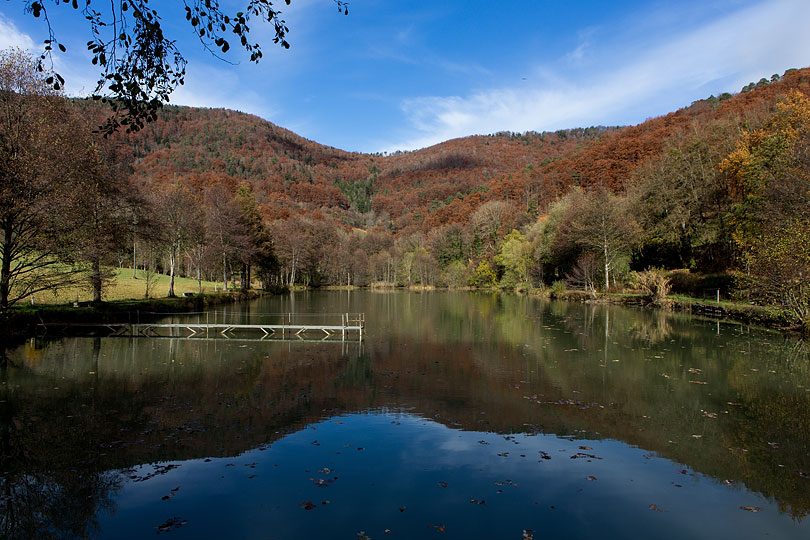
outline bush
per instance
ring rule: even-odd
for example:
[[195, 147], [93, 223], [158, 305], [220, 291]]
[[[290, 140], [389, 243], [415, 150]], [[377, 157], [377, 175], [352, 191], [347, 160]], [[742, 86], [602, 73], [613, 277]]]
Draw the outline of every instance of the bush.
[[498, 281], [497, 276], [487, 260], [482, 260], [475, 269], [472, 275], [469, 279], [469, 283], [471, 287], [487, 288], [494, 287]]
[[567, 290], [565, 282], [562, 280], [558, 280], [553, 282], [549, 290], [550, 297], [555, 298], [560, 298], [564, 296]]
[[636, 287], [642, 291], [646, 300], [654, 304], [660, 305], [666, 303], [667, 297], [671, 290], [671, 280], [667, 277], [667, 273], [660, 269], [649, 269], [642, 272], [637, 272], [634, 279]]

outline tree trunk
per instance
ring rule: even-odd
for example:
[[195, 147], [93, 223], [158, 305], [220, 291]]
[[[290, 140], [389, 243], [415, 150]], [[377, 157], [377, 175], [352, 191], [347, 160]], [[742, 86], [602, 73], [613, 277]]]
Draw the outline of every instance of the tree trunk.
[[608, 246], [606, 242], [603, 245], [604, 262], [605, 282], [605, 293], [607, 293], [609, 289], [609, 267], [608, 250]]
[[227, 291], [227, 269], [226, 258], [226, 254], [223, 250], [222, 261], [223, 259], [223, 291]]
[[9, 307], [8, 300], [10, 289], [12, 249], [12, 226], [7, 222], [3, 230], [4, 237], [4, 241], [2, 245], [2, 266], [0, 270], [0, 310], [5, 310]]
[[176, 252], [176, 248], [173, 246], [170, 252], [170, 258], [169, 262], [170, 270], [170, 278], [168, 294], [169, 297], [175, 297], [174, 285], [175, 279], [175, 266]]
[[93, 291], [93, 302], [102, 302], [102, 280], [99, 257], [94, 256], [92, 260], [92, 266], [91, 283]]

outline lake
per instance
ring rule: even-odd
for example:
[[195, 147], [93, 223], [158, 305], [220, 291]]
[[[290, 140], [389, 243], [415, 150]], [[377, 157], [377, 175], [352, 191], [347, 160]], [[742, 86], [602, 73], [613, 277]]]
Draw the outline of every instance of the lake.
[[366, 330], [362, 340], [309, 334], [302, 339], [258, 338], [244, 331], [225, 338], [38, 337], [5, 352], [0, 401], [0, 442], [3, 452], [0, 515], [4, 538], [212, 538], [289, 539], [312, 538], [567, 538], [810, 538], [810, 373], [806, 344], [773, 332], [679, 314], [617, 306], [571, 304], [505, 294], [438, 292], [311, 291], [261, 299], [249, 305], [218, 307], [205, 315], [177, 315], [170, 320], [255, 321], [270, 314], [291, 312], [319, 317], [346, 312], [365, 312]]

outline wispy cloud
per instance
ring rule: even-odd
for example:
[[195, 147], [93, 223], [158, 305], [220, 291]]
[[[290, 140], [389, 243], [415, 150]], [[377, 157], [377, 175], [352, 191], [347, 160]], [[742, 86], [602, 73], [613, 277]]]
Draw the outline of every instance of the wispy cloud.
[[[805, 31], [810, 15], [810, 3], [805, 0], [768, 0], [749, 8], [735, 12], [662, 42], [651, 41], [643, 52], [617, 48], [599, 51], [589, 35], [588, 46], [576, 50], [563, 60], [563, 73], [570, 61], [580, 59], [587, 49], [588, 56], [597, 55], [602, 67], [583, 76], [555, 77], [554, 81], [546, 79], [542, 87], [530, 86], [533, 82], [484, 90], [466, 96], [422, 97], [403, 101], [402, 108], [413, 129], [398, 142], [383, 150], [422, 148], [454, 137], [503, 131], [549, 130], [595, 124], [610, 124], [642, 121], [645, 117], [666, 112], [674, 103], [661, 101], [667, 95], [685, 105], [696, 92], [711, 90], [717, 92], [737, 90], [750, 81], [790, 67], [801, 67], [810, 63], [810, 32]], [[532, 71], [546, 72], [550, 67], [542, 65]]]
[[5, 49], [15, 47], [20, 49], [33, 51], [34, 45], [33, 39], [25, 33], [19, 30], [15, 24], [0, 14], [0, 49]]
[[[65, 90], [68, 95], [77, 96], [86, 96], [96, 88], [96, 81], [88, 72], [87, 66], [91, 63], [87, 54], [80, 54], [77, 59], [70, 60], [55, 50], [52, 57], [54, 70], [65, 78], [66, 84]], [[0, 50], [14, 47], [28, 51], [37, 57], [43, 52], [41, 44], [36, 43], [30, 35], [21, 30], [10, 20], [0, 14]]]
[[[215, 65], [194, 64], [189, 66], [184, 85], [178, 88], [171, 96], [171, 103], [185, 106], [215, 108], [224, 107], [258, 115], [264, 118], [272, 118], [277, 112], [267, 95], [261, 94], [261, 87], [249, 85], [238, 77], [234, 76], [233, 71], [238, 68], [227, 64]], [[249, 69], [256, 66], [246, 66]], [[211, 83], [216, 80], [216, 84]]]

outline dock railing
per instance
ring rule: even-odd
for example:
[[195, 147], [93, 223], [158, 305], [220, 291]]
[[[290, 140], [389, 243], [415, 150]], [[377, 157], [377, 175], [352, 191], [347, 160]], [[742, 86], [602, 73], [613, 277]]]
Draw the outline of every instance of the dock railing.
[[[365, 313], [298, 313], [294, 312], [276, 313], [255, 313], [223, 310], [219, 311], [170, 313], [136, 312], [135, 317], [129, 316], [129, 322], [103, 323], [43, 323], [39, 325], [46, 328], [60, 327], [64, 329], [81, 327], [90, 328], [105, 328], [113, 335], [123, 335], [153, 337], [161, 336], [160, 331], [168, 331], [172, 337], [177, 332], [182, 335], [184, 330], [188, 332], [187, 338], [218, 333], [226, 337], [238, 331], [259, 331], [263, 333], [262, 338], [278, 334], [282, 337], [300, 336], [309, 332], [323, 332], [327, 338], [340, 334], [344, 340], [350, 333], [354, 333], [362, 340], [365, 327]], [[140, 322], [142, 314], [145, 318], [157, 318], [156, 322]]]

